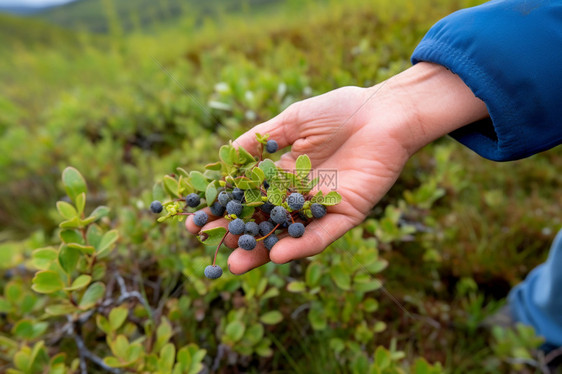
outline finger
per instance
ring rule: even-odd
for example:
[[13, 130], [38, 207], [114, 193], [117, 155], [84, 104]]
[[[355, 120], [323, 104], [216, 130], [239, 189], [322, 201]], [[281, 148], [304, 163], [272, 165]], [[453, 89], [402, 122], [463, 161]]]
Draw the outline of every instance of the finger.
[[303, 258], [315, 255], [321, 252], [329, 245], [347, 232], [353, 226], [346, 216], [328, 213], [326, 216], [307, 225], [305, 231], [304, 235], [300, 238], [285, 237], [276, 243], [269, 254], [271, 261], [279, 264], [283, 264], [296, 259]]
[[229, 257], [228, 264], [229, 269], [233, 274], [237, 274], [239, 275], [247, 272], [259, 266], [266, 264], [269, 260], [269, 251], [264, 246], [263, 241], [259, 241], [254, 249], [250, 251], [238, 248], [233, 251]]
[[296, 159], [292, 153], [293, 152], [289, 152], [284, 154], [283, 154], [280, 159], [276, 163], [279, 168], [286, 170], [293, 170], [295, 167]]
[[298, 132], [293, 130], [299, 125], [296, 122], [297, 116], [296, 114], [297, 110], [297, 105], [292, 105], [275, 117], [254, 127], [243, 134], [234, 141], [233, 144], [238, 147], [242, 147], [252, 154], [256, 155], [258, 144], [255, 134], [257, 133], [270, 135], [269, 139], [277, 141], [279, 148], [283, 148], [293, 144], [298, 137]]
[[[197, 226], [193, 221], [193, 215], [187, 216], [185, 223], [186, 228], [190, 233], [195, 234], [196, 234], [207, 227], [210, 223], [215, 221], [221, 218], [222, 217], [217, 217], [211, 214], [210, 208], [206, 207], [202, 209], [200, 209], [206, 212], [208, 216], [208, 219], [207, 224], [202, 227]], [[212, 226], [215, 227], [217, 226]]]

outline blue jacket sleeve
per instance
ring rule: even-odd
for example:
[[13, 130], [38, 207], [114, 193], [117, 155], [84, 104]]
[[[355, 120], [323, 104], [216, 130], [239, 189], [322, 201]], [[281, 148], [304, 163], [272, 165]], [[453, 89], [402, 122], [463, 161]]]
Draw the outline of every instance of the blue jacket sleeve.
[[562, 0], [494, 0], [482, 5], [456, 12], [442, 19], [431, 28], [413, 52], [412, 63], [427, 61], [443, 65], [460, 77], [479, 99], [484, 100], [491, 118], [470, 124], [449, 134], [454, 138], [484, 157], [499, 161], [519, 159], [550, 148], [562, 143]]

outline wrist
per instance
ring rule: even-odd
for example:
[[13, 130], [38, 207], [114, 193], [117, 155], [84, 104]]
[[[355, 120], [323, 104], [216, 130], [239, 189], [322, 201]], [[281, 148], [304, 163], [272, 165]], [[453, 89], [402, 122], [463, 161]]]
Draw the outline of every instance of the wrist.
[[[370, 88], [366, 89], [366, 96], [376, 98], [370, 112], [372, 120], [376, 120], [377, 126], [386, 125], [390, 136], [395, 139], [406, 151], [410, 156], [427, 144], [461, 127], [486, 117], [488, 113], [485, 104], [473, 94], [469, 87], [456, 75], [441, 65], [421, 62], [382, 83]], [[381, 112], [386, 118], [381, 121]]]

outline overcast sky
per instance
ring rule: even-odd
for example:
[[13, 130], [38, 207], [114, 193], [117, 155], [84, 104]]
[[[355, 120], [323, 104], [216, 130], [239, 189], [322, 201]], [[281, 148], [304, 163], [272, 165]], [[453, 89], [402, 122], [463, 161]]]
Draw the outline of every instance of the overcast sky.
[[74, 0], [0, 0], [0, 6], [15, 6], [20, 5], [24, 6], [28, 5], [35, 6], [39, 6], [56, 5], [66, 3]]

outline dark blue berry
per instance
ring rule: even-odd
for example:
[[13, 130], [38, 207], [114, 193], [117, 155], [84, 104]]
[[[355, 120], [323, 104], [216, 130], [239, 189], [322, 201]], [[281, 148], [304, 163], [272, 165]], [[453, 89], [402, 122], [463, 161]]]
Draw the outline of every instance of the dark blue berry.
[[229, 201], [226, 207], [227, 212], [230, 216], [230, 214], [234, 214], [238, 216], [242, 213], [243, 206], [242, 205], [238, 200], [233, 200]]
[[291, 193], [287, 199], [287, 203], [290, 208], [295, 211], [298, 210], [302, 209], [302, 208], [304, 204], [305, 200], [303, 195], [297, 192], [293, 193]]
[[232, 200], [232, 195], [225, 191], [221, 191], [218, 196], [218, 202], [225, 208], [228, 203], [228, 202]]
[[257, 243], [255, 238], [253, 236], [246, 234], [245, 234], [241, 236], [240, 237], [238, 241], [238, 246], [243, 249], [247, 250], [251, 250], [254, 249]]
[[218, 202], [214, 202], [211, 206], [210, 208], [211, 214], [217, 217], [223, 216], [225, 211], [225, 207]]
[[270, 186], [268, 182], [264, 180], [263, 185], [266, 190], [269, 189]]
[[268, 202], [267, 202], [260, 206], [260, 210], [267, 214], [270, 214], [272, 209], [274, 208], [274, 205]]
[[274, 140], [268, 140], [266, 144], [266, 151], [269, 153], [275, 153], [278, 149], [278, 143]]
[[244, 233], [245, 229], [245, 224], [243, 220], [239, 218], [237, 218], [229, 223], [228, 228], [229, 232], [233, 234], [234, 235], [240, 235]]
[[290, 223], [290, 222], [288, 219], [280, 225], [281, 228], [285, 228], [289, 227]]
[[207, 213], [201, 210], [199, 210], [194, 214], [193, 219], [194, 224], [200, 227], [204, 226], [207, 222], [208, 221], [208, 217]]
[[189, 207], [197, 207], [200, 203], [200, 199], [199, 195], [195, 193], [190, 193], [192, 194], [187, 195], [185, 199], [186, 203]]
[[244, 233], [247, 234], [254, 236], [258, 235], [259, 233], [259, 227], [257, 223], [252, 221], [245, 223], [245, 229]]
[[287, 213], [286, 209], [281, 206], [275, 206], [272, 210], [270, 214], [272, 220], [277, 224], [282, 224], [286, 221], [287, 217]]
[[154, 213], [158, 213], [162, 212], [163, 208], [163, 206], [160, 201], [156, 200], [150, 204], [150, 210]]
[[312, 215], [316, 218], [321, 218], [326, 214], [327, 210], [325, 206], [321, 204], [316, 203], [312, 203], [310, 207]]
[[271, 222], [267, 221], [263, 221], [258, 225], [259, 227], [259, 233], [263, 236], [268, 235], [274, 228], [275, 227]]
[[271, 250], [275, 244], [279, 241], [278, 237], [274, 234], [271, 234], [271, 235], [264, 239], [264, 246], [267, 248], [265, 249]]
[[205, 268], [204, 273], [205, 276], [210, 279], [217, 279], [221, 277], [223, 272], [221, 267], [217, 265], [210, 265]]
[[244, 191], [239, 188], [234, 188], [232, 192], [233, 198], [241, 202], [243, 201], [244, 197]]
[[288, 232], [291, 237], [297, 238], [301, 237], [304, 233], [305, 231], [305, 227], [302, 223], [298, 222], [296, 223], [292, 223], [288, 228]]

